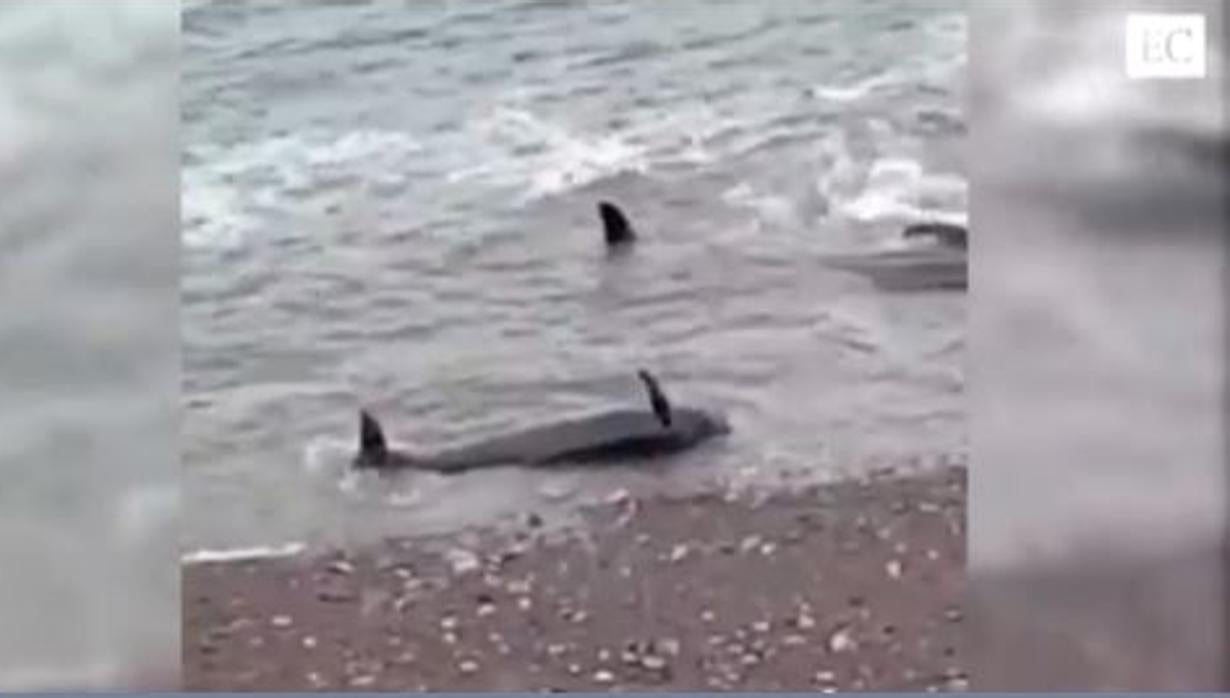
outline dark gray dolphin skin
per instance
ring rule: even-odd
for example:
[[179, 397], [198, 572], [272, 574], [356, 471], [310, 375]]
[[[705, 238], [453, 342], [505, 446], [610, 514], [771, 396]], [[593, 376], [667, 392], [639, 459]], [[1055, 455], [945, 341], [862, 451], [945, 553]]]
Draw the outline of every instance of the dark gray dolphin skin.
[[514, 465], [541, 467], [573, 464], [578, 465], [663, 456], [690, 449], [710, 439], [730, 433], [731, 428], [723, 416], [699, 409], [671, 406], [656, 379], [646, 370], [637, 372], [649, 393], [652, 409], [617, 409], [499, 436], [486, 440], [431, 454], [418, 454], [390, 449], [381, 426], [368, 411], [361, 411], [359, 450], [353, 461], [354, 468], [386, 471], [412, 469], [454, 474], [481, 468]]
[[903, 238], [932, 237], [942, 244], [952, 248], [964, 250], [968, 249], [968, 234], [967, 229], [959, 225], [937, 222], [910, 224], [903, 232]]
[[621, 248], [629, 246], [637, 240], [637, 235], [623, 212], [614, 204], [607, 201], [601, 201], [598, 205], [598, 212], [603, 225], [606, 244], [608, 248]]

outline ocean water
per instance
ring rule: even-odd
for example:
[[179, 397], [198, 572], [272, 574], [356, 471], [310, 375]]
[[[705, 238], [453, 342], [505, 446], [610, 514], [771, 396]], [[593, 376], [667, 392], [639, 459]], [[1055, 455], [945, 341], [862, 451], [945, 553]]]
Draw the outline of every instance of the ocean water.
[[[903, 223], [924, 217], [963, 221], [966, 209], [963, 98], [966, 22], [960, 2], [683, 1], [650, 8], [642, 2], [186, 2], [182, 29], [182, 282], [185, 552], [455, 529], [534, 511], [551, 516], [610, 493], [771, 486], [785, 479], [827, 479], [890, 463], [925, 466], [964, 450], [964, 296], [958, 293], [884, 294], [863, 278], [824, 267], [823, 255], [892, 248]], [[654, 370], [675, 401], [722, 410], [735, 426], [732, 436], [663, 466], [549, 473], [501, 469], [451, 479], [423, 473], [381, 482], [347, 474], [360, 405], [375, 411], [395, 441], [428, 450], [549, 420], [644, 401], [634, 370]], [[632, 255], [609, 261], [601, 246], [594, 206], [600, 198], [619, 202], [643, 236]]]

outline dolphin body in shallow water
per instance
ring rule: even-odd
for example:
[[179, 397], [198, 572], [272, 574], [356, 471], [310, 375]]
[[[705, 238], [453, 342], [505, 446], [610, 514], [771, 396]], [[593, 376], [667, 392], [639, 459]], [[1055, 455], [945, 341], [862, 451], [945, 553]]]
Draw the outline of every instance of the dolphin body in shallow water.
[[891, 250], [855, 255], [838, 255], [827, 257], [824, 261], [828, 266], [857, 273], [868, 278], [877, 286], [884, 290], [903, 292], [935, 290], [940, 291], [963, 291], [968, 289], [968, 231], [964, 227], [948, 223], [927, 222], [908, 225], [902, 233], [902, 239], [933, 238], [937, 244], [909, 249]]
[[707, 440], [730, 433], [731, 428], [723, 416], [696, 408], [672, 406], [651, 374], [641, 369], [638, 374], [649, 395], [651, 409], [617, 409], [511, 433], [431, 454], [419, 454], [390, 449], [381, 424], [365, 410], [360, 413], [360, 448], [353, 461], [354, 468], [389, 471], [412, 469], [454, 474], [480, 468], [513, 465], [539, 467], [608, 462], [670, 455], [692, 448]]
[[914, 223], [906, 227], [902, 234], [903, 238], [908, 239], [920, 237], [929, 237], [933, 238], [942, 245], [953, 249], [968, 250], [968, 232], [966, 228], [958, 225], [940, 222]]

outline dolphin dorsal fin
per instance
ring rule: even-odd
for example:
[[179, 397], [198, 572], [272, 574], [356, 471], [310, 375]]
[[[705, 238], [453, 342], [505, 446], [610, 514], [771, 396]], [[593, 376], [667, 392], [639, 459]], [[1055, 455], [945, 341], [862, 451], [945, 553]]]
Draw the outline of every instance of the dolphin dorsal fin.
[[368, 463], [377, 463], [383, 461], [388, 455], [387, 443], [382, 428], [378, 421], [365, 410], [360, 410], [360, 429], [359, 458]]
[[637, 374], [644, 384], [648, 393], [651, 406], [657, 418], [664, 428], [670, 428], [672, 422], [671, 405], [654, 376], [644, 369], [640, 369]]
[[615, 204], [605, 201], [598, 203], [598, 211], [602, 221], [606, 243], [608, 247], [619, 246], [634, 242], [637, 236], [629, 221], [620, 209]]

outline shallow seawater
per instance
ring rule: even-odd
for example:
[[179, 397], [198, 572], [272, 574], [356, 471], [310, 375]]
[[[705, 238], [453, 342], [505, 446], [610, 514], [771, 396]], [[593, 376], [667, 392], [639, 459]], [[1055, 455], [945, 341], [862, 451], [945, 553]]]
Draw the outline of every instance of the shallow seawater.
[[[638, 491], [770, 485], [784, 478], [826, 479], [889, 461], [913, 461], [963, 450], [964, 295], [944, 292], [890, 294], [820, 262], [825, 254], [874, 251], [894, 244], [903, 224], [921, 217], [961, 221], [965, 214], [962, 96], [966, 23], [959, 3], [679, 2], [652, 11], [637, 2], [552, 3], [503, 0], [489, 3], [187, 3], [184, 21], [183, 137], [185, 547], [195, 549], [444, 530], [531, 511], [550, 514], [619, 489]], [[735, 427], [731, 436], [664, 464], [547, 473], [500, 469], [453, 478], [418, 473], [392, 482], [347, 474], [361, 405], [381, 416], [394, 441], [429, 450], [593, 410], [643, 404], [636, 368], [655, 371], [674, 401], [723, 411]], [[604, 198], [620, 203], [643, 237], [632, 254], [609, 260], [602, 247], [594, 204]]]

